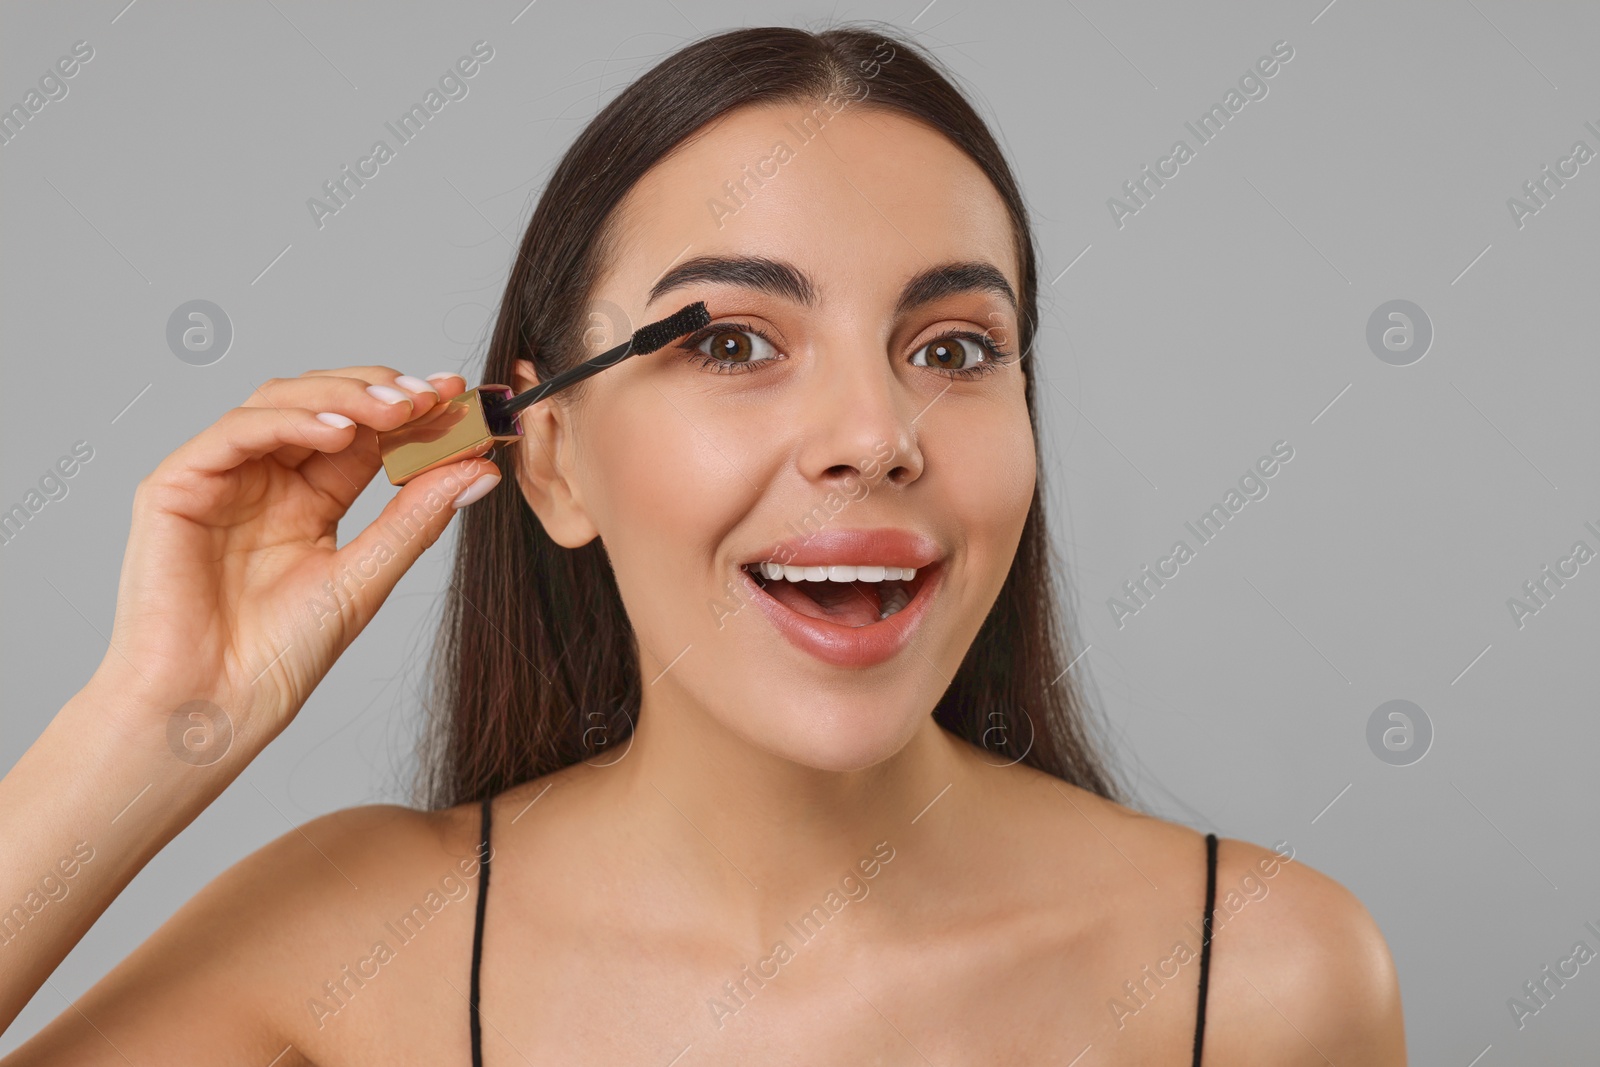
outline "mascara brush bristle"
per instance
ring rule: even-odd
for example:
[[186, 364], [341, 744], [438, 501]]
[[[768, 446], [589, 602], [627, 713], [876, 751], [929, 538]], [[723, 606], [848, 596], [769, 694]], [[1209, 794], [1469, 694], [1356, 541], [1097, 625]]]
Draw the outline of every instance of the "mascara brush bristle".
[[697, 301], [666, 318], [644, 326], [632, 334], [630, 354], [639, 355], [650, 353], [664, 346], [673, 340], [709, 324], [711, 317], [703, 301]]
[[507, 399], [489, 402], [486, 412], [492, 424], [499, 425], [539, 401], [632, 356], [653, 352], [679, 337], [709, 325], [711, 317], [703, 301], [696, 301], [668, 317], [646, 325], [634, 332], [629, 340], [596, 357], [557, 375], [548, 381]]

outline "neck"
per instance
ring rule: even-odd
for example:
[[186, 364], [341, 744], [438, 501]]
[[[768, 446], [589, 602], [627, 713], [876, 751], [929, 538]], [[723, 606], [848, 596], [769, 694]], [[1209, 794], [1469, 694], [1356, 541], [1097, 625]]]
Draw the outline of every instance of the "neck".
[[975, 782], [968, 746], [939, 727], [930, 715], [922, 717], [910, 740], [889, 758], [861, 770], [825, 770], [800, 764], [755, 746], [697, 710], [647, 700], [625, 755], [600, 757], [597, 762], [617, 761], [600, 773], [616, 776], [607, 783], [636, 827], [646, 831], [652, 852], [670, 863], [703, 899], [716, 900], [724, 915], [745, 913], [756, 927], [805, 903], [879, 850], [901, 852], [915, 840], [916, 867], [931, 877], [962, 864], [961, 833], [952, 833], [951, 808], [969, 808], [950, 795], [969, 793]]

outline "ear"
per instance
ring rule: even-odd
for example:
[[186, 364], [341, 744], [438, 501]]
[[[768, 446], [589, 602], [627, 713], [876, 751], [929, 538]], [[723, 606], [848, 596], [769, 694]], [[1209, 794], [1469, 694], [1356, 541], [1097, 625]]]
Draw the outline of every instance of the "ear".
[[[519, 414], [524, 440], [512, 446], [519, 450], [516, 467], [518, 486], [547, 533], [556, 543], [568, 548], [579, 548], [599, 535], [583, 503], [580, 488], [572, 474], [572, 460], [576, 443], [567, 408], [553, 396], [536, 404]], [[520, 393], [537, 385], [539, 380], [530, 360], [518, 359], [515, 364], [514, 392]]]

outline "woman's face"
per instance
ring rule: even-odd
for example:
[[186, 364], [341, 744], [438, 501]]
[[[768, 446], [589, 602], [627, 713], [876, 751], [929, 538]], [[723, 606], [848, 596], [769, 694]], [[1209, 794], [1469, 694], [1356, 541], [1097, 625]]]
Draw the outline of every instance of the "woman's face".
[[[696, 300], [707, 303], [713, 331], [628, 360], [590, 379], [582, 405], [540, 404], [524, 415], [523, 489], [549, 533], [568, 548], [602, 538], [638, 641], [645, 697], [641, 717], [720, 730], [801, 765], [830, 770], [862, 769], [895, 754], [926, 723], [993, 604], [1011, 565], [1034, 489], [1037, 468], [1017, 341], [1020, 280], [1009, 214], [981, 170], [950, 142], [914, 120], [839, 97], [818, 105], [749, 106], [725, 116], [656, 165], [632, 190], [618, 211], [618, 250], [591, 299], [590, 355]], [[757, 579], [746, 564], [918, 568], [910, 583], [875, 582], [872, 569], [849, 583]], [[898, 587], [911, 602], [880, 622]]]

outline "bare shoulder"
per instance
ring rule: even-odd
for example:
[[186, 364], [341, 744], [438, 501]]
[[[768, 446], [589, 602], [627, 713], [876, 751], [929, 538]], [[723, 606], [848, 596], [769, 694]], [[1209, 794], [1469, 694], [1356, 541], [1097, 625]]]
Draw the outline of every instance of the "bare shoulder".
[[350, 1050], [410, 1049], [427, 1059], [461, 1055], [467, 1038], [467, 1006], [461, 1000], [459, 1036], [414, 1009], [417, 1002], [442, 1004], [467, 990], [479, 845], [476, 804], [433, 813], [394, 805], [371, 805], [336, 811], [295, 827], [233, 864], [190, 898], [155, 933], [20, 1050], [8, 1064], [166, 1062], [205, 1059], [290, 1065], [348, 1061]]
[[1207, 1011], [1207, 1049], [1216, 1048], [1220, 1059], [1233, 1062], [1322, 1064], [1326, 1061], [1398, 1066], [1406, 1062], [1398, 977], [1385, 938], [1365, 906], [1346, 886], [1295, 857], [1293, 845], [1280, 842], [1273, 850], [1229, 838], [1219, 843], [1211, 968], [1212, 1002]]
[[444, 1060], [461, 1057], [468, 1034], [468, 997], [476, 891], [481, 873], [479, 804], [466, 804], [434, 813], [389, 804], [359, 807], [328, 814], [284, 835], [263, 850], [261, 869], [280, 861], [285, 873], [274, 878], [278, 894], [289, 899], [280, 918], [311, 917], [284, 942], [263, 953], [276, 965], [274, 989], [261, 1006], [266, 1014], [287, 1023], [276, 1036], [303, 1053], [308, 1062], [348, 1062], [354, 1050], [385, 1052], [388, 1059]]
[[[1389, 1067], [1406, 1063], [1398, 978], [1387, 942], [1367, 908], [1346, 886], [1306, 863], [1290, 841], [1268, 847], [1224, 836], [1218, 843], [1204, 1044], [1206, 1063], [1317, 1065], [1348, 1062]], [[1045, 803], [1053, 792], [1065, 800], [1064, 826], [1080, 825], [1081, 865], [1099, 842], [1098, 877], [1125, 890], [1111, 895], [1116, 920], [1131, 930], [1187, 917], [1198, 927], [1205, 888], [1206, 835], [1189, 827], [1147, 814], [1056, 779], [1034, 783]]]

